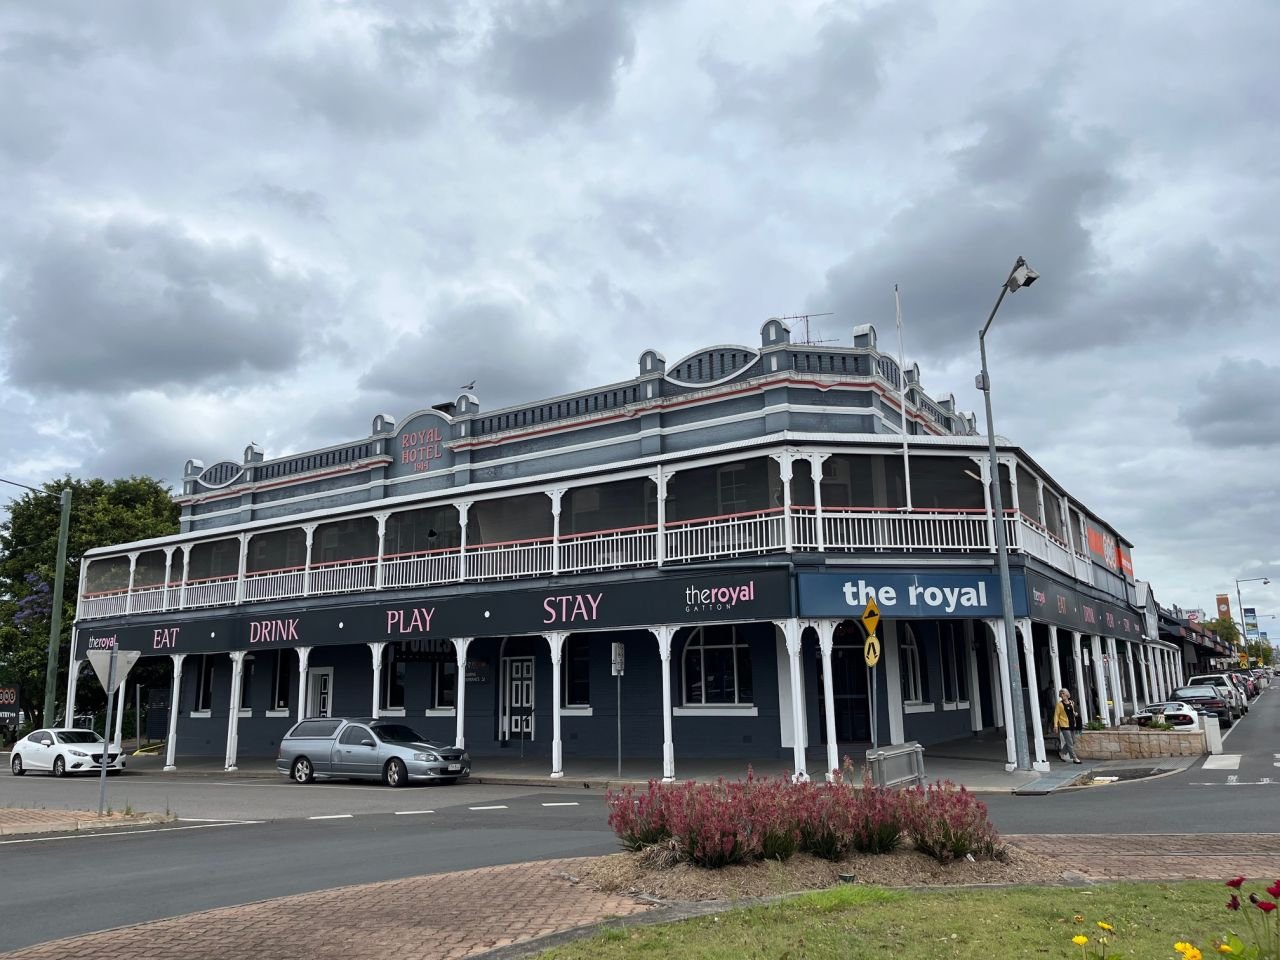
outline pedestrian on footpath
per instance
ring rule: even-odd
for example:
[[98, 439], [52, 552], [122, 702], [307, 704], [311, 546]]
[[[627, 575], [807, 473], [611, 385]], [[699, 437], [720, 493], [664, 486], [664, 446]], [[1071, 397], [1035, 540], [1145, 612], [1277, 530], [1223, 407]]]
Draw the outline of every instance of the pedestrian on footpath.
[[1055, 706], [1053, 725], [1059, 740], [1059, 757], [1063, 762], [1070, 761], [1077, 764], [1081, 763], [1074, 749], [1074, 734], [1083, 729], [1079, 711], [1067, 689], [1061, 689], [1059, 696], [1059, 701]]

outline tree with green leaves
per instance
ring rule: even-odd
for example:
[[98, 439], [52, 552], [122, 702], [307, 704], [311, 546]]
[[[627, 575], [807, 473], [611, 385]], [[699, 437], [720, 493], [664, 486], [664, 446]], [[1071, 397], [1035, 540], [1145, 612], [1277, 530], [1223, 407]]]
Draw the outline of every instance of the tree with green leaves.
[[1219, 617], [1204, 624], [1216, 634], [1218, 638], [1233, 648], [1239, 646], [1242, 638], [1238, 626], [1230, 617]]
[[37, 720], [42, 717], [62, 491], [70, 487], [72, 500], [66, 562], [58, 693], [65, 691], [70, 648], [69, 639], [75, 616], [81, 558], [88, 549], [178, 533], [179, 509], [167, 487], [152, 478], [137, 476], [109, 481], [98, 478], [81, 481], [68, 476], [45, 484], [40, 492], [28, 492], [8, 504], [9, 515], [0, 522], [0, 684], [20, 684], [23, 711]]

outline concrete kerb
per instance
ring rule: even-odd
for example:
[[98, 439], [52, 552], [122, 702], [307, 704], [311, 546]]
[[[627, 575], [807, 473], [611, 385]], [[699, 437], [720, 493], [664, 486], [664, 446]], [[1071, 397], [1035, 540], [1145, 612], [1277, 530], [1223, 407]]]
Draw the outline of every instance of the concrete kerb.
[[109, 822], [96, 819], [83, 819], [72, 817], [38, 821], [34, 819], [24, 822], [8, 824], [0, 822], [0, 837], [8, 837], [28, 835], [50, 835], [97, 831], [108, 832], [122, 828], [145, 826], [156, 826], [172, 822], [177, 818], [152, 815], [146, 815], [141, 817], [125, 818], [114, 818]]

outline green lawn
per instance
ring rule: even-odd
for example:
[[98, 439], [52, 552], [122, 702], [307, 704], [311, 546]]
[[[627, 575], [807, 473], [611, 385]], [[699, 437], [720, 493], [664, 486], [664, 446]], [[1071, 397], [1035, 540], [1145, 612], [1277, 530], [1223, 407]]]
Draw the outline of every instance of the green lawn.
[[[1096, 943], [1095, 935], [1110, 936], [1107, 954], [1150, 960], [1175, 957], [1174, 941], [1191, 940], [1211, 957], [1213, 937], [1225, 934], [1231, 921], [1243, 922], [1243, 916], [1224, 909], [1229, 891], [1219, 882], [1180, 882], [1176, 883], [1130, 883], [1088, 888], [1032, 888], [915, 892], [871, 887], [849, 886], [808, 894], [785, 902], [671, 924], [609, 928], [599, 935], [544, 952], [540, 960], [652, 957], [745, 959], [754, 958], [890, 957], [899, 960], [934, 960], [938, 958], [1081, 957], [1081, 949], [1070, 940], [1081, 933]], [[1108, 935], [1096, 926], [1098, 919], [1112, 924], [1117, 932]]]

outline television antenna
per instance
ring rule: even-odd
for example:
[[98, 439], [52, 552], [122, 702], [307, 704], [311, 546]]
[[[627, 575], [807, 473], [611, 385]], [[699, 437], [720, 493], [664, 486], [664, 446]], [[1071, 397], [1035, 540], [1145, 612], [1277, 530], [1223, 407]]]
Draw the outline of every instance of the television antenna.
[[816, 340], [812, 338], [810, 322], [812, 318], [835, 315], [833, 312], [825, 312], [800, 315], [794, 315], [784, 316], [780, 318], [785, 321], [796, 320], [802, 320], [804, 325], [804, 335], [799, 345], [813, 345], [838, 342], [834, 339], [822, 339]]

